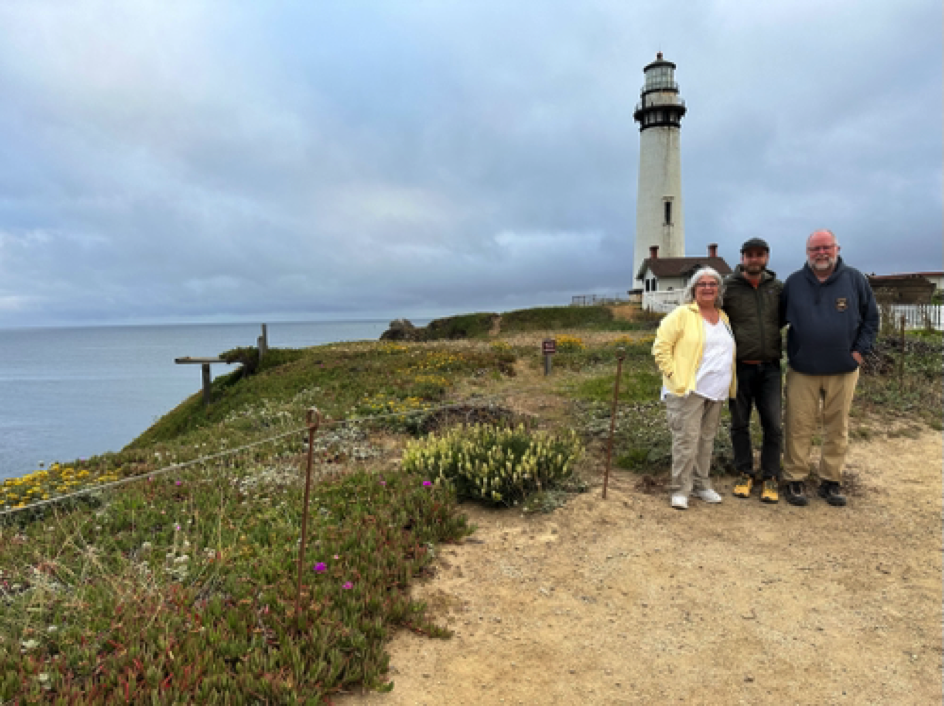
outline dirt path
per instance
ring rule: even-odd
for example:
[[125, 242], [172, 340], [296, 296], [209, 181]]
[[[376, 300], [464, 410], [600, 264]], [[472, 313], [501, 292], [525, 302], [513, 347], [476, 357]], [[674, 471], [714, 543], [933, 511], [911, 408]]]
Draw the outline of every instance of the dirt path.
[[892, 438], [853, 443], [846, 468], [857, 475], [857, 492], [846, 509], [831, 508], [816, 498], [806, 509], [732, 498], [729, 479], [718, 484], [726, 499], [719, 507], [696, 502], [687, 513], [670, 509], [664, 495], [647, 495], [635, 489], [636, 475], [620, 473], [612, 480], [606, 502], [597, 487], [551, 515], [524, 517], [519, 513], [466, 506], [479, 529], [464, 545], [442, 547], [437, 577], [418, 587], [415, 594], [429, 603], [437, 617], [457, 632], [451, 640], [435, 640], [400, 631], [391, 642], [393, 690], [390, 694], [341, 695], [338, 705], [547, 704], [940, 704], [942, 697], [942, 440], [940, 432], [926, 431], [913, 438]]

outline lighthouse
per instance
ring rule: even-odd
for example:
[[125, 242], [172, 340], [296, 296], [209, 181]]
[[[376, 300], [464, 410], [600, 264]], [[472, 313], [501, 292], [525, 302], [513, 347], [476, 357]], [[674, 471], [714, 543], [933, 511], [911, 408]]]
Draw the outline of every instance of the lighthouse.
[[664, 59], [660, 51], [655, 60], [644, 68], [645, 81], [634, 114], [635, 121], [639, 123], [640, 147], [633, 274], [634, 289], [644, 289], [646, 284], [639, 276], [641, 266], [652, 252], [658, 252], [660, 257], [669, 258], [685, 257], [685, 238], [680, 161], [680, 124], [686, 108], [674, 76], [676, 65]]

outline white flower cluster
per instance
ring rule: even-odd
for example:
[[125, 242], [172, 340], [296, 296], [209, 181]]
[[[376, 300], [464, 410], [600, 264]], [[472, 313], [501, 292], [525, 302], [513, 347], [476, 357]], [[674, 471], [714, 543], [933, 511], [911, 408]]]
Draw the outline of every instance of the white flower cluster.
[[522, 424], [515, 428], [482, 424], [452, 428], [443, 436], [430, 435], [427, 439], [409, 443], [403, 458], [403, 469], [421, 472], [455, 485], [458, 494], [481, 498], [491, 502], [515, 505], [531, 493], [552, 488], [571, 477], [574, 464], [581, 452], [580, 443], [574, 431], [562, 436], [552, 436], [542, 432], [530, 433]]

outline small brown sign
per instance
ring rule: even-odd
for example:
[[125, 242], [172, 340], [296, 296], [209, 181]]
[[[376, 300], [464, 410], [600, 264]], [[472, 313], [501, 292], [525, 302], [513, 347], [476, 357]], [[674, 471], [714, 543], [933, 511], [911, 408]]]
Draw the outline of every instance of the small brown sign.
[[556, 354], [556, 339], [545, 339], [542, 343], [542, 353], [546, 355]]

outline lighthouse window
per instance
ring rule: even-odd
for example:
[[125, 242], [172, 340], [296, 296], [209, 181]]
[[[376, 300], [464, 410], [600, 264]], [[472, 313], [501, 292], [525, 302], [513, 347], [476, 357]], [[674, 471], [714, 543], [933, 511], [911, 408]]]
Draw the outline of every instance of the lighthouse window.
[[667, 200], [664, 204], [664, 222], [667, 226], [672, 224], [672, 202]]

